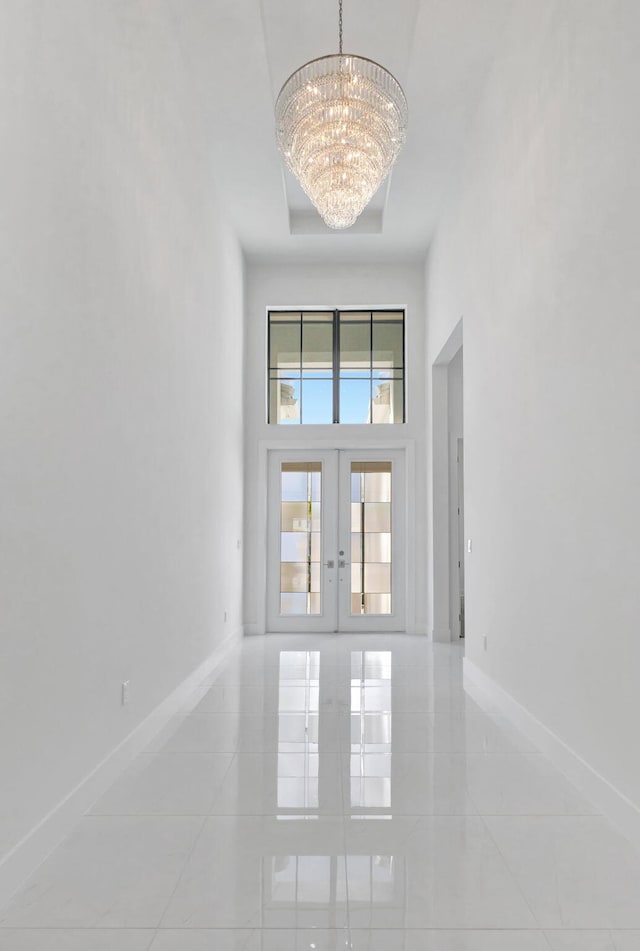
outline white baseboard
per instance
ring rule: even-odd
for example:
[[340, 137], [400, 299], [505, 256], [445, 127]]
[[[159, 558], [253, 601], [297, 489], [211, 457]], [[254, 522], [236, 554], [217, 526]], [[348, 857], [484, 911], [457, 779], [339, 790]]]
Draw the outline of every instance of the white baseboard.
[[464, 658], [464, 688], [480, 705], [489, 711], [503, 715], [548, 757], [557, 767], [636, 847], [640, 849], [640, 809], [562, 740], [470, 660]]
[[178, 712], [187, 712], [197, 704], [207, 690], [212, 674], [224, 662], [239, 640], [239, 634], [230, 634], [201, 665], [197, 668], [114, 749], [8, 853], [0, 860], [0, 909], [8, 902], [16, 891], [45, 859], [68, 833], [76, 822], [85, 814], [134, 759]]
[[445, 643], [451, 642], [451, 630], [448, 628], [434, 628], [432, 631], [432, 639], [434, 642]]

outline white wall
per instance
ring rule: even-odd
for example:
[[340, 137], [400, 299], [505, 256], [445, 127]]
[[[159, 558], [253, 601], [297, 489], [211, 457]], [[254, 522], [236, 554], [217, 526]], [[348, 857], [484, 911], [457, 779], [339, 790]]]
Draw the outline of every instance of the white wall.
[[[206, 137], [163, 3], [90, 0], [5, 0], [0, 5], [0, 206], [3, 218], [0, 233], [0, 601], [2, 605], [0, 723], [3, 780], [0, 786], [0, 855], [8, 851], [153, 709], [241, 623], [242, 434], [242, 380], [243, 268], [241, 255], [213, 196]], [[120, 706], [121, 681], [131, 679], [131, 705]]]
[[[425, 410], [423, 394], [424, 312], [423, 274], [421, 267], [408, 265], [332, 265], [311, 264], [279, 265], [251, 263], [247, 270], [246, 374], [252, 385], [246, 387], [245, 404], [245, 527], [246, 531], [244, 605], [245, 630], [251, 633], [264, 630], [266, 537], [266, 457], [268, 445], [301, 446], [349, 444], [354, 448], [406, 443], [414, 462], [409, 478], [409, 491], [415, 505], [415, 518], [410, 526], [410, 569], [415, 575], [415, 597], [407, 607], [408, 628], [421, 633], [426, 630], [426, 565], [423, 549], [417, 545], [417, 538], [424, 537], [426, 512], [425, 483]], [[266, 317], [267, 307], [406, 306], [407, 394], [407, 424], [403, 426], [322, 426], [304, 427], [268, 425], [266, 421]]]
[[627, 797], [640, 806], [640, 758], [637, 754], [640, 588], [638, 473], [640, 469], [640, 321], [640, 271], [638, 264], [640, 129], [637, 92], [640, 87], [640, 5], [634, 0], [585, 3], [581, 0], [519, 0], [472, 131], [458, 194], [440, 223], [431, 251], [427, 270], [428, 366], [433, 362], [460, 316], [464, 314], [466, 535], [473, 538], [473, 553], [467, 557], [467, 650], [472, 661]]

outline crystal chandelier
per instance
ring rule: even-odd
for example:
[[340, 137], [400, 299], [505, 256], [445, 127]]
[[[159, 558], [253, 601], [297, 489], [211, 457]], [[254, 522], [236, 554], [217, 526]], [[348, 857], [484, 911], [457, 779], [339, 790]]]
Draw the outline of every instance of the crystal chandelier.
[[377, 63], [363, 57], [343, 53], [342, 24], [342, 0], [339, 0], [339, 52], [310, 61], [292, 74], [282, 87], [276, 103], [276, 131], [278, 145], [288, 165], [328, 226], [335, 229], [348, 228], [353, 224], [378, 189], [393, 165], [405, 141], [407, 120], [407, 102], [401, 86], [389, 72]]

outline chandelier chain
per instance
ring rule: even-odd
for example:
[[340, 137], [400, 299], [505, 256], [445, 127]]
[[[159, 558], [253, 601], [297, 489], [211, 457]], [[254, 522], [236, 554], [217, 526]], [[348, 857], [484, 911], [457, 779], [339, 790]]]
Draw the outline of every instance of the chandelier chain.
[[343, 0], [339, 0], [338, 7], [339, 5], [339, 52], [341, 56], [343, 52]]

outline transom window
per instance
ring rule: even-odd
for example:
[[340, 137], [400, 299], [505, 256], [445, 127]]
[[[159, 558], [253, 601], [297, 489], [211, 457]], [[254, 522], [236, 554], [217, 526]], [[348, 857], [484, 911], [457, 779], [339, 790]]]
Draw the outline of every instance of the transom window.
[[335, 310], [331, 311], [269, 311], [268, 368], [269, 390], [269, 424], [386, 424], [403, 423], [405, 419], [404, 310]]

